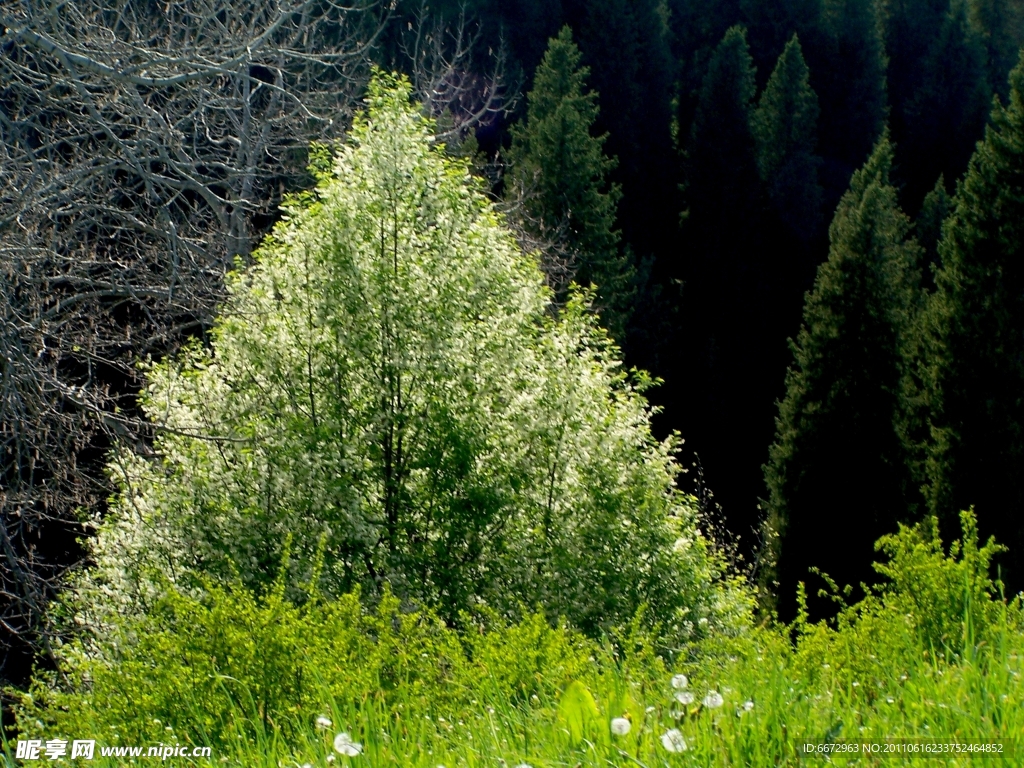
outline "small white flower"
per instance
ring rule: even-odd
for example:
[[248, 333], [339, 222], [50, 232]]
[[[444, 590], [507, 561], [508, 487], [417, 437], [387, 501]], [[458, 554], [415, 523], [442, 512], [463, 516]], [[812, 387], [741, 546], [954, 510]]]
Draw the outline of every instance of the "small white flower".
[[688, 677], [684, 674], [675, 674], [671, 680], [671, 685], [674, 689], [679, 690], [687, 688], [688, 684]]
[[623, 717], [618, 717], [611, 720], [611, 732], [617, 736], [625, 736], [631, 731], [631, 724], [629, 720]]
[[666, 750], [671, 753], [679, 753], [687, 750], [687, 745], [681, 732], [677, 729], [670, 729], [660, 737], [661, 743]]
[[713, 690], [708, 692], [703, 699], [703, 703], [704, 707], [711, 709], [717, 708], [722, 706], [724, 702], [723, 696], [716, 691]]
[[328, 729], [332, 726], [332, 722], [326, 715], [321, 715], [316, 718], [315, 724], [318, 729]]
[[892, 704], [893, 704], [895, 700], [894, 699], [893, 697], [887, 697], [887, 703]]
[[362, 744], [352, 741], [351, 735], [346, 732], [341, 732], [336, 735], [333, 742], [334, 750], [340, 754], [350, 757], [358, 756], [362, 751]]
[[695, 697], [693, 693], [688, 691], [678, 691], [675, 695], [675, 699], [680, 703], [684, 705], [688, 705], [693, 703]]
[[754, 704], [752, 700], [747, 700], [743, 705], [743, 709], [748, 712], [752, 710], [754, 708]]
[[857, 681], [853, 681], [852, 684], [853, 687], [857, 687], [861, 684]]
[[657, 709], [653, 706], [648, 706], [645, 710], [646, 713], [649, 714], [655, 711]]

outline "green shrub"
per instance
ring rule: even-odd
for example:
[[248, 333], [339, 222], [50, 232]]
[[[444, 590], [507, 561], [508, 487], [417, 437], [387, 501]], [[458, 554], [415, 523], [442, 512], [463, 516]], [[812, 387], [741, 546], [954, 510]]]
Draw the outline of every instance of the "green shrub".
[[384, 707], [416, 707], [457, 718], [479, 696], [498, 701], [524, 701], [539, 693], [550, 701], [567, 682], [586, 673], [598, 646], [565, 627], [552, 628], [541, 614], [528, 614], [519, 624], [507, 624], [497, 617], [459, 634], [428, 611], [408, 611], [387, 591], [373, 610], [363, 607], [358, 592], [327, 601], [315, 597], [296, 607], [284, 597], [283, 583], [261, 597], [242, 586], [208, 585], [198, 598], [169, 587], [144, 617], [128, 616], [109, 635], [102, 654], [80, 642], [63, 649], [65, 678], [40, 677], [22, 706], [19, 722], [23, 730], [34, 730], [38, 719], [54, 734], [76, 732], [86, 723], [101, 737], [116, 737], [122, 743], [154, 742], [172, 735], [193, 743], [222, 745], [240, 738], [250, 743], [272, 732], [289, 739], [327, 709], [346, 711], [376, 700]]

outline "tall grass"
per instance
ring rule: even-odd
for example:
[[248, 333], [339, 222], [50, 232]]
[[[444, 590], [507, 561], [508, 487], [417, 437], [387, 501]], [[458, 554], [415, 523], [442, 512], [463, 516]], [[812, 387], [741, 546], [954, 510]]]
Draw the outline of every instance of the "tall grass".
[[[122, 712], [115, 720], [94, 691], [116, 692], [104, 683], [24, 706], [18, 723], [24, 738], [96, 738], [102, 744], [129, 744], [130, 732], [167, 742], [213, 746], [212, 764], [256, 768], [319, 766], [495, 767], [722, 766], [830, 765], [1017, 766], [1024, 764], [1024, 697], [1020, 683], [1024, 656], [1024, 615], [1020, 599], [1005, 601], [985, 573], [996, 547], [978, 548], [968, 519], [964, 541], [945, 554], [928, 528], [906, 529], [881, 544], [889, 554], [889, 585], [842, 609], [835, 621], [811, 623], [803, 616], [792, 626], [762, 625], [735, 636], [716, 635], [682, 648], [665, 648], [635, 627], [599, 644], [542, 624], [538, 617], [461, 640], [464, 657], [455, 661], [448, 636], [438, 641], [450, 658], [433, 655], [404, 635], [383, 636], [389, 621], [373, 620], [387, 657], [364, 660], [374, 677], [333, 677], [330, 662], [316, 658], [323, 675], [312, 682], [315, 706], [267, 710], [240, 680], [224, 674], [216, 694], [161, 711], [161, 723], [142, 722], [153, 713], [139, 712], [137, 723]], [[863, 746], [901, 743], [943, 749], [1000, 744], [998, 753], [865, 754]], [[805, 755], [806, 744], [857, 750]], [[82, 765], [115, 766], [132, 760], [97, 758]], [[336, 665], [359, 664], [359, 659], [347, 656]], [[452, 669], [440, 675], [435, 667], [442, 662]]]

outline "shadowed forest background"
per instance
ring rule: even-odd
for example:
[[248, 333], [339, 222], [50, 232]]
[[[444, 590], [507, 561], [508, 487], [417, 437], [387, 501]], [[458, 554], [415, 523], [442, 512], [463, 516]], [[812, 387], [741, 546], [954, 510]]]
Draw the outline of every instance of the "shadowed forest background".
[[[414, 94], [435, 113], [451, 154], [469, 158], [527, 247], [537, 248], [556, 299], [565, 302], [569, 281], [597, 285], [593, 304], [627, 362], [663, 380], [645, 394], [658, 407], [654, 432], [683, 438], [681, 487], [692, 492], [751, 569], [764, 609], [794, 618], [796, 583], [820, 566], [842, 585], [869, 578], [875, 539], [934, 512], [948, 541], [959, 532], [958, 511], [974, 506], [982, 539], [993, 534], [1011, 550], [996, 558], [1010, 592], [1024, 588], [1024, 194], [1020, 182], [1023, 69], [1010, 76], [1024, 41], [1024, 5], [1018, 0], [565, 0], [368, 5], [361, 21], [302, 27], [279, 50], [339, 51], [336, 57], [282, 59], [308, 68], [288, 80], [268, 61], [243, 61], [225, 44], [223, 82], [244, 107], [179, 146], [134, 127], [132, 92], [155, 111], [212, 103], [209, 94], [173, 90], [203, 80], [179, 74], [163, 59], [118, 70], [117, 47], [96, 30], [128, 22], [87, 8], [82, 15], [97, 26], [50, 18], [32, 3], [13, 3], [0, 13], [0, 135], [2, 139], [3, 337], [0, 475], [7, 680], [24, 682], [30, 650], [46, 632], [45, 607], [67, 569], [80, 563], [81, 510], [102, 507], [111, 492], [103, 466], [113, 442], [126, 439], [144, 453], [153, 437], [138, 421], [139, 358], [167, 356], [192, 339], [205, 340], [228, 268], [245, 261], [276, 219], [283, 195], [310, 188], [309, 142], [339, 140], [373, 66], [414, 72]], [[303, 109], [337, 103], [337, 121], [320, 125], [281, 95], [293, 92]], [[140, 39], [154, 10], [137, 4]], [[829, 611], [811, 596], [815, 616]], [[235, 140], [263, 118], [266, 126]]]

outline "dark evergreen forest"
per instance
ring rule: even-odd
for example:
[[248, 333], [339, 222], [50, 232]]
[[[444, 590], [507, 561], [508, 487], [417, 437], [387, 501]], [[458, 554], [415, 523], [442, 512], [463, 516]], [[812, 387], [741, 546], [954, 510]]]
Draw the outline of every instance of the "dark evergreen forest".
[[[605, 320], [625, 350], [626, 360], [664, 380], [648, 395], [663, 408], [656, 425], [685, 438], [686, 482], [734, 538], [784, 618], [793, 617], [795, 584], [817, 566], [844, 585], [871, 579], [872, 542], [931, 510], [954, 532], [959, 508], [975, 505], [983, 537], [993, 534], [1012, 549], [1000, 562], [1010, 588], [1024, 587], [1019, 544], [1024, 525], [1024, 418], [1019, 347], [1006, 327], [1024, 322], [1012, 283], [1023, 253], [1012, 223], [1021, 204], [1019, 110], [1008, 78], [1024, 39], [1024, 5], [1013, 0], [865, 0], [505, 2], [483, 1], [466, 8], [480, 26], [480, 48], [508, 51], [508, 76], [527, 96], [509, 116], [475, 130], [481, 152], [516, 172], [515, 134], [530, 132], [529, 109], [552, 85], [534, 78], [550, 39], [569, 29], [597, 114], [578, 118], [612, 163], [598, 170], [592, 161], [570, 164], [617, 203], [605, 230], [621, 233], [616, 244], [577, 244], [579, 279], [596, 279], [609, 246], [621, 255], [617, 277], [605, 280]], [[546, 210], [552, 220], [589, 207], [577, 201]], [[974, 208], [994, 196], [1005, 196], [1005, 208]], [[438, 3], [434, 12], [455, 19], [459, 7]], [[988, 232], [961, 243], [960, 227]], [[969, 284], [957, 269], [979, 270]], [[554, 162], [538, 168], [554, 179]], [[555, 190], [570, 186], [565, 178], [552, 181]], [[998, 188], [1000, 172], [1014, 191]]]

